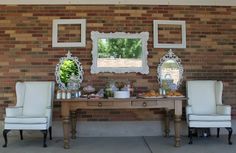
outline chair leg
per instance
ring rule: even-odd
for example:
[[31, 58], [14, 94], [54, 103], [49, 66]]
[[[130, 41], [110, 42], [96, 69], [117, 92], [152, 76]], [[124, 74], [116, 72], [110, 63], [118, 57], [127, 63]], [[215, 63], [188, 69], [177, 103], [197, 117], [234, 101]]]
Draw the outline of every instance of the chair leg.
[[23, 140], [23, 130], [20, 130], [20, 139]]
[[189, 128], [189, 135], [190, 141], [189, 139], [189, 144], [193, 144], [192, 139], [193, 135], [192, 131], [193, 132], [192, 130], [194, 129], [189, 127], [188, 130]]
[[232, 145], [231, 139], [232, 133], [233, 131], [231, 127], [226, 127], [226, 128], [228, 131], [229, 132], [228, 137], [228, 144], [231, 145]]
[[217, 138], [219, 138], [220, 128], [217, 128]]
[[188, 126], [188, 137], [190, 137], [190, 128]]
[[7, 142], [8, 144], [7, 137], [7, 133], [11, 130], [5, 129], [3, 131], [3, 135], [5, 143], [2, 147], [7, 147]]
[[211, 136], [211, 131], [209, 127], [207, 130], [208, 136]]
[[51, 141], [52, 139], [52, 127], [50, 125], [49, 130], [49, 137]]
[[41, 130], [41, 132], [42, 132], [44, 136], [43, 137], [43, 147], [47, 147], [46, 141], [47, 137], [47, 130]]

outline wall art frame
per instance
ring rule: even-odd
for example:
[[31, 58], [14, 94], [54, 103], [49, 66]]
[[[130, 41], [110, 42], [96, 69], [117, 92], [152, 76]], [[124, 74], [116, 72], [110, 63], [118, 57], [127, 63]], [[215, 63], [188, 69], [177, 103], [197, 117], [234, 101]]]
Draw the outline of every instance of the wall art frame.
[[[53, 19], [52, 36], [52, 47], [85, 47], [86, 45], [86, 19], [55, 19], [54, 21]], [[75, 25], [77, 24], [81, 26], [81, 36], [80, 34], [81, 41], [75, 42], [58, 42], [58, 26], [61, 25]]]
[[[153, 42], [154, 48], [186, 48], [186, 23], [185, 21], [171, 20], [154, 20], [153, 23]], [[160, 24], [169, 25], [180, 25], [181, 27], [181, 33], [182, 37], [181, 42], [183, 43], [177, 44], [165, 43], [161, 43], [159, 42], [158, 31], [159, 31], [158, 29]]]

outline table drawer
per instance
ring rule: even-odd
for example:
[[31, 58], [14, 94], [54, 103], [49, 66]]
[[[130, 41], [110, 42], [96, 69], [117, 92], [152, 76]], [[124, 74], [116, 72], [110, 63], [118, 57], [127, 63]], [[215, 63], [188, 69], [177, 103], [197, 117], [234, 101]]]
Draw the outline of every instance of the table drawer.
[[132, 101], [131, 105], [132, 103], [132, 106], [142, 107], [146, 107], [157, 106], [157, 101]]
[[113, 106], [113, 102], [100, 102], [94, 101], [96, 102], [90, 101], [92, 102], [87, 102], [87, 106], [95, 106], [100, 107]]

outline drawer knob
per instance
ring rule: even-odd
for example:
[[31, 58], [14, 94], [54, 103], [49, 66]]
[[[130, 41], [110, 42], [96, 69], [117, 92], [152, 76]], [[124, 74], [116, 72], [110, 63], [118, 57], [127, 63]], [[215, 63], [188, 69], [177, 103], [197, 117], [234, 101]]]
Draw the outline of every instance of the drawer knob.
[[143, 106], [146, 107], [147, 105], [147, 103], [145, 102], [143, 102]]
[[98, 106], [101, 107], [102, 105], [102, 103], [98, 103]]

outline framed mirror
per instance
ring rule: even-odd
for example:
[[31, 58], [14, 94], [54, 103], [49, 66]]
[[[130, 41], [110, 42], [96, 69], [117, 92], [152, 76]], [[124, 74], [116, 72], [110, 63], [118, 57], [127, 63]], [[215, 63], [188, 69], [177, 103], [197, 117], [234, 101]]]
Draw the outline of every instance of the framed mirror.
[[68, 53], [67, 52], [66, 57], [61, 57], [58, 64], [56, 66], [55, 75], [57, 84], [58, 84], [59, 89], [64, 90], [77, 90], [80, 86], [81, 83], [83, 79], [83, 74], [84, 74], [82, 66], [78, 58], [76, 57], [72, 57], [72, 55], [69, 50]]
[[93, 42], [92, 54], [93, 60], [92, 59], [91, 73], [108, 72], [121, 73], [138, 72], [144, 74], [149, 74], [149, 68], [147, 62], [147, 57], [148, 53], [147, 48], [147, 42], [149, 37], [149, 33], [147, 32], [136, 33], [134, 34], [121, 32], [109, 33], [102, 33], [95, 31], [91, 31], [91, 38]]
[[157, 68], [157, 72], [158, 81], [160, 84], [162, 88], [164, 88], [172, 90], [177, 90], [181, 84], [182, 83], [183, 75], [183, 67], [181, 64], [181, 59], [176, 56], [171, 49], [170, 49], [167, 54], [166, 54], [160, 59], [160, 63]]

